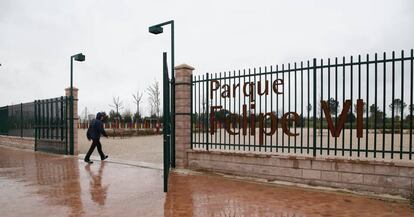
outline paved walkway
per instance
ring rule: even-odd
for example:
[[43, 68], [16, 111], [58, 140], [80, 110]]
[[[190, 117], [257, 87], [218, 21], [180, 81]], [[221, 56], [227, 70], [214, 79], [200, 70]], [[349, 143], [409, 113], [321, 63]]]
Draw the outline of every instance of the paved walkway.
[[274, 186], [227, 179], [221, 177], [208, 175], [188, 175], [176, 173], [172, 173], [170, 177], [170, 191], [167, 195], [162, 192], [162, 170], [144, 168], [108, 162], [96, 162], [92, 165], [88, 165], [76, 158], [45, 154], [0, 147], [0, 216], [4, 217], [15, 216], [135, 216], [232, 216], [274, 216], [287, 217], [318, 216], [391, 216], [414, 216], [414, 211], [405, 203], [384, 201], [346, 194], [311, 190], [282, 186]]
[[[145, 162], [157, 164], [163, 164], [163, 135], [154, 135], [152, 136], [142, 136], [119, 138], [101, 138], [101, 141], [104, 153], [108, 155], [113, 158], [125, 160]], [[86, 154], [90, 147], [91, 142], [86, 139], [86, 130], [82, 129], [78, 130], [79, 136], [79, 154]], [[96, 150], [92, 155], [99, 156]]]

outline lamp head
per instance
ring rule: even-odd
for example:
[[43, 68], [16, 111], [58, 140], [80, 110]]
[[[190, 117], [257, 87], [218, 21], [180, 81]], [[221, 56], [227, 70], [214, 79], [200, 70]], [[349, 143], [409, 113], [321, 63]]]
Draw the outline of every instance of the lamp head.
[[149, 32], [153, 34], [158, 34], [163, 33], [163, 28], [160, 26], [157, 25], [149, 27]]
[[85, 54], [84, 56], [81, 52], [80, 54], [75, 55], [74, 58], [76, 61], [81, 61], [79, 62], [85, 61]]

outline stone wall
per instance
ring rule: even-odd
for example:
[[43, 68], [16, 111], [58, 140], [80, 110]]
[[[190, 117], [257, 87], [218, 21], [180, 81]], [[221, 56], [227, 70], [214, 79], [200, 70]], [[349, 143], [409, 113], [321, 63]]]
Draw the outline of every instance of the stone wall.
[[347, 189], [359, 191], [365, 191], [388, 194], [399, 195], [407, 197], [413, 187], [414, 175], [414, 164], [395, 163], [372, 161], [315, 158], [309, 157], [282, 156], [258, 154], [241, 154], [206, 151], [188, 151], [188, 169], [225, 173], [228, 174], [266, 179], [270, 181], [276, 180], [307, 184], [312, 185]]
[[33, 138], [28, 138], [24, 137], [24, 138], [19, 137], [7, 136], [0, 136], [0, 145], [12, 147], [17, 148], [27, 149], [34, 150], [35, 143], [35, 139]]

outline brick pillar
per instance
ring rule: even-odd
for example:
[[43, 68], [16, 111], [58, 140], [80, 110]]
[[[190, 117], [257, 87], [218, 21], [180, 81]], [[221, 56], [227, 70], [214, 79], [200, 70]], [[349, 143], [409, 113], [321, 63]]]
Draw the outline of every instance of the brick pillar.
[[[74, 136], [74, 155], [77, 156], [78, 154], [78, 127], [77, 127], [79, 122], [78, 109], [78, 89], [74, 87], [73, 90], [73, 94], [74, 100], [73, 104], [74, 108], [74, 130], [73, 128]], [[66, 96], [69, 97], [70, 97], [70, 88], [66, 88], [65, 91]], [[70, 143], [70, 135], [68, 131], [68, 146]], [[70, 127], [69, 120], [68, 122], [68, 130], [70, 130], [69, 127]], [[69, 118], [69, 115], [68, 116]]]
[[190, 66], [185, 64], [180, 65], [175, 67], [175, 108], [176, 115], [175, 120], [175, 140], [176, 168], [188, 168], [188, 157], [187, 152], [191, 147], [191, 85], [191, 79], [194, 68]]

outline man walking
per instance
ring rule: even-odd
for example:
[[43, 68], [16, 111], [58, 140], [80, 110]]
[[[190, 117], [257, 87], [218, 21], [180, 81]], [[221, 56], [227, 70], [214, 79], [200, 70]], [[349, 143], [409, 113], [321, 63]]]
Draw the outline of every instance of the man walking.
[[90, 159], [90, 157], [95, 148], [96, 146], [97, 148], [99, 153], [102, 161], [109, 157], [107, 156], [109, 155], [105, 155], [102, 150], [102, 146], [100, 142], [100, 139], [101, 135], [108, 137], [104, 129], [103, 124], [103, 120], [105, 116], [105, 113], [98, 112], [96, 116], [96, 119], [93, 119], [88, 129], [87, 133], [87, 137], [89, 141], [92, 140], [92, 143], [90, 148], [85, 157], [84, 161], [88, 163], [93, 163]]

